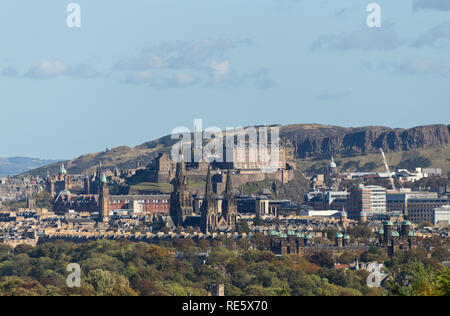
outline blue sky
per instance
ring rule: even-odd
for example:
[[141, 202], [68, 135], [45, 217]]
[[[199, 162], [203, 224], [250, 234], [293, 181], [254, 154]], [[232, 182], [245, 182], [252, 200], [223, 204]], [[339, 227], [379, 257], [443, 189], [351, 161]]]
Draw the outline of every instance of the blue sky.
[[202, 118], [204, 126], [235, 127], [256, 124], [319, 123], [346, 126], [380, 125], [403, 127], [449, 122], [450, 88], [450, 0], [378, 0], [382, 10], [382, 28], [370, 30], [366, 25], [368, 0], [166, 0], [132, 1], [75, 0], [81, 7], [81, 28], [68, 28], [66, 24], [66, 6], [72, 1], [50, 1], [1, 0], [0, 5], [0, 99], [2, 118], [0, 126], [0, 156], [31, 156], [43, 158], [69, 159], [87, 153], [123, 145], [133, 146], [170, 133], [177, 125], [192, 128], [194, 118]]

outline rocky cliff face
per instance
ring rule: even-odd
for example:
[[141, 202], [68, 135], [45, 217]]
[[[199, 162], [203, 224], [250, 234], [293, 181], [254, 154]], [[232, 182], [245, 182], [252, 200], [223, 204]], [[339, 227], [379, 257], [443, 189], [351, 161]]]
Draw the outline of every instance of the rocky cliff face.
[[450, 145], [450, 125], [437, 125], [421, 126], [408, 129], [392, 129], [384, 127], [375, 127], [347, 128], [316, 125], [294, 125], [282, 127], [280, 134], [282, 140], [292, 144], [295, 148], [296, 155], [300, 158], [310, 156], [325, 154], [351, 154], [372, 153], [376, 152], [381, 148], [387, 152], [398, 151], [406, 151], [435, 146], [443, 146]]

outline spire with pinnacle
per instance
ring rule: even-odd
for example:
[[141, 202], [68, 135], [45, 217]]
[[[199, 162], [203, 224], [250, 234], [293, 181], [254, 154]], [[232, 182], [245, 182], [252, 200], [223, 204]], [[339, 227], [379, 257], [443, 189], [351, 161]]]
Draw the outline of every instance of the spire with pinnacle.
[[234, 199], [233, 189], [232, 180], [232, 173], [228, 168], [227, 176], [225, 192], [225, 196], [227, 200], [231, 200]]
[[175, 187], [178, 188], [186, 189], [185, 186], [187, 186], [187, 182], [185, 166], [184, 159], [183, 151], [184, 150], [180, 149], [180, 157], [179, 162], [177, 162], [176, 170], [175, 183]]
[[227, 217], [228, 212], [232, 209], [236, 202], [235, 201], [235, 197], [233, 192], [232, 177], [232, 173], [228, 168], [227, 175], [226, 186], [225, 191], [223, 205], [223, 215]]
[[215, 201], [215, 198], [212, 185], [211, 169], [211, 165], [209, 165], [208, 168], [207, 178], [206, 182], [205, 197], [205, 201], [209, 203], [213, 203], [210, 205], [214, 205]]

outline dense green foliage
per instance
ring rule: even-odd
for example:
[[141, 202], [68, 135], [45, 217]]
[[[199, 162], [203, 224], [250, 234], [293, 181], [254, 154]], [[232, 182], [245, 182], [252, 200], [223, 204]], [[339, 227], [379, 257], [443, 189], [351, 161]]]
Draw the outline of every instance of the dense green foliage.
[[[435, 258], [427, 258], [421, 253], [400, 255], [391, 259], [385, 258], [375, 247], [364, 254], [344, 253], [339, 255], [337, 259], [332, 253], [324, 251], [305, 256], [293, 255], [279, 257], [268, 251], [255, 249], [264, 247], [265, 240], [261, 236], [252, 240], [242, 239], [236, 242], [232, 239], [224, 239], [220, 241], [199, 240], [197, 243], [190, 239], [181, 239], [153, 244], [103, 240], [82, 244], [59, 241], [41, 244], [34, 248], [26, 245], [17, 246], [14, 250], [7, 246], [0, 244], [0, 295], [110, 295], [125, 296], [144, 295], [184, 296], [188, 295], [201, 296], [207, 295], [212, 284], [225, 284], [225, 295], [271, 295], [306, 296], [317, 295], [321, 296], [402, 295], [448, 295], [450, 278], [449, 270], [443, 270]], [[362, 258], [375, 259], [386, 262], [394, 277], [385, 288], [367, 288], [366, 283], [368, 272], [361, 270], [334, 270], [334, 263], [339, 260], [340, 264]], [[81, 268], [81, 288], [68, 288], [65, 282], [70, 273], [66, 271], [68, 263], [78, 263]], [[442, 249], [435, 252], [436, 257], [448, 257]], [[409, 287], [402, 286], [406, 280], [410, 280], [410, 275], [415, 276]]]

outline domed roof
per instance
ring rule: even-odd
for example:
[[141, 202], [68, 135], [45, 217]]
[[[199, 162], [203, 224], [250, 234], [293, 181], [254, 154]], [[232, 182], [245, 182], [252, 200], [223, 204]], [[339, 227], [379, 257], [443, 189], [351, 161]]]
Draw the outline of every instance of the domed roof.
[[287, 235], [285, 233], [281, 233], [280, 236], [280, 238], [287, 238]]
[[343, 238], [343, 235], [342, 234], [338, 232], [339, 233], [336, 233], [335, 237], [338, 238]]
[[294, 236], [295, 234], [295, 232], [291, 230], [289, 230], [287, 234], [289, 235], [287, 236]]
[[403, 221], [402, 221], [401, 225], [404, 226], [411, 226], [411, 222], [409, 220], [405, 220]]
[[344, 235], [344, 237], [343, 237], [345, 240], [349, 240], [350, 238], [350, 236], [348, 235]]
[[60, 171], [59, 171], [61, 175], [66, 174], [67, 174], [67, 170], [65, 169], [64, 164], [61, 164]]
[[306, 236], [302, 233], [298, 233], [297, 232], [296, 237], [300, 238], [304, 238]]
[[384, 229], [381, 229], [377, 232], [380, 234], [384, 234]]
[[409, 237], [416, 237], [417, 235], [415, 231], [409, 231], [408, 236]]
[[399, 233], [397, 231], [393, 231], [391, 234], [392, 237], [399, 237]]
[[332, 159], [329, 165], [330, 168], [336, 168], [337, 166], [334, 160], [334, 157], [332, 157]]
[[389, 220], [385, 221], [384, 221], [383, 225], [388, 226], [393, 226], [393, 222]]
[[308, 234], [304, 237], [307, 239], [312, 239], [312, 236], [309, 234]]
[[272, 230], [270, 233], [271, 236], [277, 236], [278, 234], [279, 233], [275, 230]]
[[102, 178], [102, 182], [104, 183], [108, 182], [107, 181], [105, 173], [103, 173]]

